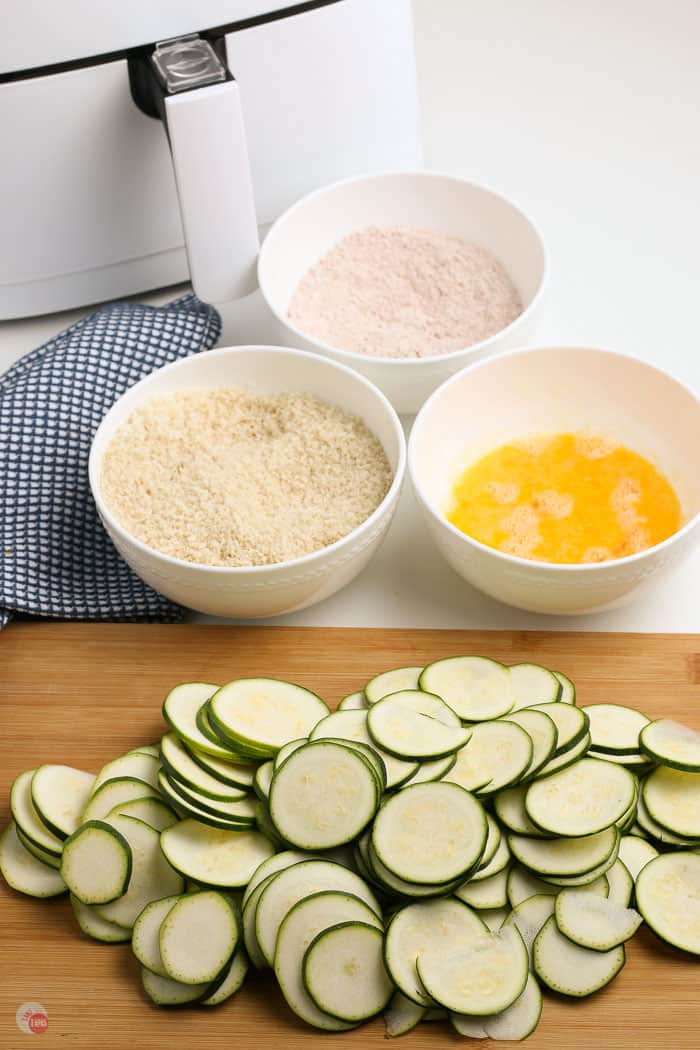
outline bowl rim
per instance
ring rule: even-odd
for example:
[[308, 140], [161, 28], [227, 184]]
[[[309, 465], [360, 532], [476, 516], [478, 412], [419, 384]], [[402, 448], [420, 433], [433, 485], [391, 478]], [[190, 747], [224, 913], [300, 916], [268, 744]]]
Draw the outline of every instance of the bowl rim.
[[469, 546], [493, 557], [505, 566], [534, 568], [549, 574], [562, 573], [573, 575], [609, 570], [618, 566], [627, 566], [643, 560], [669, 547], [700, 524], [700, 509], [667, 538], [637, 553], [601, 562], [585, 563], [561, 563], [512, 555], [485, 544], [454, 526], [428, 499], [418, 479], [415, 464], [417, 446], [421, 436], [419, 431], [424, 424], [424, 417], [432, 403], [450, 385], [457, 382], [465, 375], [514, 357], [543, 352], [582, 352], [621, 359], [632, 365], [643, 367], [672, 382], [693, 399], [700, 412], [700, 396], [689, 386], [672, 373], [629, 353], [601, 348], [573, 344], [547, 345], [534, 344], [506, 351], [468, 365], [442, 382], [426, 400], [415, 417], [408, 443], [407, 466], [413, 490], [422, 507], [438, 525]]
[[[256, 267], [259, 289], [266, 304], [277, 320], [296, 338], [314, 345], [325, 354], [356, 364], [361, 363], [421, 369], [435, 368], [438, 363], [451, 361], [488, 350], [495, 341], [506, 335], [510, 336], [527, 321], [539, 306], [550, 278], [550, 262], [549, 251], [540, 228], [531, 217], [514, 199], [485, 183], [448, 172], [429, 170], [394, 170], [393, 169], [351, 176], [322, 186], [300, 198], [288, 207], [271, 225], [260, 248]], [[443, 354], [435, 354], [420, 358], [402, 358], [368, 355], [334, 346], [304, 332], [289, 321], [273, 304], [265, 286], [264, 269], [271, 254], [270, 237], [288, 216], [317, 198], [353, 183], [369, 182], [396, 177], [406, 177], [455, 182], [484, 192], [507, 204], [525, 220], [534, 234], [542, 254], [542, 270], [536, 291], [531, 301], [513, 321], [486, 338]]]
[[[140, 554], [157, 559], [173, 568], [189, 570], [201, 570], [218, 575], [242, 578], [253, 575], [282, 573], [291, 569], [306, 568], [323, 559], [330, 553], [337, 551], [365, 532], [396, 502], [405, 476], [407, 461], [407, 442], [399, 416], [389, 400], [375, 384], [356, 371], [341, 363], [322, 357], [309, 351], [269, 344], [244, 344], [239, 346], [218, 347], [182, 358], [154, 370], [126, 390], [112, 405], [101, 421], [92, 439], [88, 461], [89, 484], [98, 513], [108, 534], [112, 530], [137, 549]], [[263, 565], [225, 566], [184, 560], [165, 553], [143, 542], [126, 529], [107, 507], [100, 490], [101, 468], [108, 441], [99, 456], [96, 450], [97, 439], [108, 429], [112, 415], [124, 397], [143, 387], [147, 387], [156, 375], [174, 371], [204, 356], [229, 357], [241, 352], [251, 351], [308, 358], [315, 363], [348, 374], [375, 395], [390, 421], [398, 443], [398, 458], [391, 484], [382, 500], [369, 516], [353, 529], [330, 544], [297, 558]]]

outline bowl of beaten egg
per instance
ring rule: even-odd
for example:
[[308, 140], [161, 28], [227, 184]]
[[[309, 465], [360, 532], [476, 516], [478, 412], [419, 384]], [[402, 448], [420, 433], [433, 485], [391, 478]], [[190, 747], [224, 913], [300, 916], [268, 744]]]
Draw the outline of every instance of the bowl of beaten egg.
[[286, 348], [251, 346], [211, 350], [162, 367], [130, 388], [110, 409], [95, 434], [89, 461], [90, 484], [100, 518], [121, 556], [146, 583], [176, 603], [210, 615], [247, 618], [277, 615], [320, 602], [347, 584], [367, 565], [382, 540], [396, 509], [405, 467], [405, 443], [401, 423], [385, 396], [363, 377], [341, 365], [306, 352]]
[[517, 350], [471, 365], [444, 383], [426, 402], [416, 418], [409, 442], [409, 473], [430, 534], [450, 566], [469, 583], [498, 600], [529, 611], [552, 614], [581, 614], [622, 605], [653, 586], [696, 545], [700, 536], [700, 401], [691, 391], [669, 375], [635, 358], [604, 350], [564, 347]]

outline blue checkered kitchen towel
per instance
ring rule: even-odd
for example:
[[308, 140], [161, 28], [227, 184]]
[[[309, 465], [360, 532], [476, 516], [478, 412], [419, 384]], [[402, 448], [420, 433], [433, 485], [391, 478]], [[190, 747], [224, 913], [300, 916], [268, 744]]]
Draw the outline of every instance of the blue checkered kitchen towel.
[[91, 440], [106, 411], [125, 390], [162, 365], [214, 346], [222, 328], [218, 313], [189, 294], [159, 309], [125, 302], [104, 307], [20, 360], [0, 377], [0, 629], [15, 612], [66, 619], [125, 621], [178, 621], [183, 611], [144, 584], [121, 559], [99, 521], [89, 487], [87, 466]]

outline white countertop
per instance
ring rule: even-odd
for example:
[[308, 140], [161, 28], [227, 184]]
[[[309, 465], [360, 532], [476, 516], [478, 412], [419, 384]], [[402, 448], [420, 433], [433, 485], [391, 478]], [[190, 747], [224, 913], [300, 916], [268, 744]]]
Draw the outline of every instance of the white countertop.
[[[678, 0], [673, 4], [641, 4], [636, 0], [593, 0], [585, 5], [562, 4], [560, 0], [416, 0], [416, 29], [427, 166], [481, 180], [513, 197], [536, 219], [550, 246], [552, 275], [538, 342], [600, 346], [629, 352], [660, 365], [700, 390], [700, 136], [700, 64], [697, 60], [700, 8], [693, 0]], [[652, 596], [626, 608], [588, 617], [554, 618], [514, 611], [477, 593], [450, 570], [428, 542], [407, 485], [398, 513], [382, 549], [365, 572], [343, 591], [318, 606], [263, 622], [331, 626], [407, 626], [700, 632], [700, 551]], [[85, 313], [81, 311], [0, 325], [0, 371]], [[267, 342], [271, 337], [270, 319], [257, 295], [225, 311], [222, 345]], [[141, 298], [153, 304], [174, 297], [177, 289]]]

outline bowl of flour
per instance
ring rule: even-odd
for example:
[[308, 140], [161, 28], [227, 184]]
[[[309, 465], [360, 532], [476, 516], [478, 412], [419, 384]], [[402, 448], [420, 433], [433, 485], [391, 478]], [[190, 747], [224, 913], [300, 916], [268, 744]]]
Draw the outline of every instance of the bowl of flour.
[[509, 199], [483, 186], [458, 177], [428, 172], [364, 175], [324, 187], [297, 202], [273, 224], [262, 246], [258, 266], [259, 287], [279, 327], [280, 339], [330, 357], [363, 373], [385, 393], [399, 413], [414, 413], [439, 384], [472, 361], [522, 344], [534, 330], [547, 278], [547, 252], [541, 235], [531, 219]]

